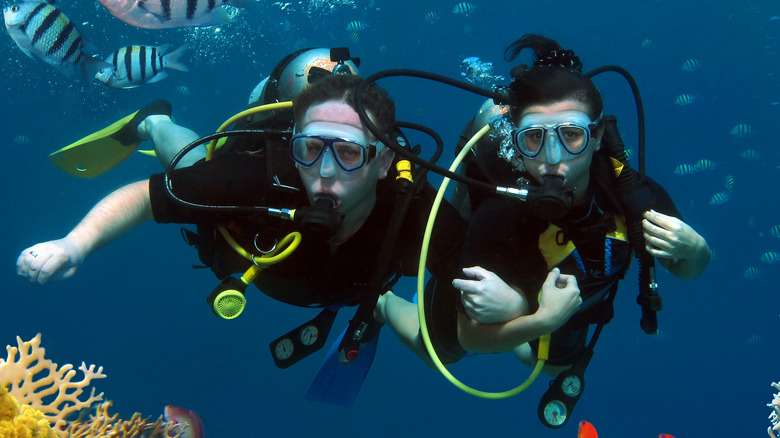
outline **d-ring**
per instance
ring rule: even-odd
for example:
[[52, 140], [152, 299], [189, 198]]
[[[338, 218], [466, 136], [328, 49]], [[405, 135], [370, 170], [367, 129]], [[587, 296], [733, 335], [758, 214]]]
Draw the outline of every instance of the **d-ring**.
[[37, 257], [38, 255], [35, 251], [31, 250], [30, 252], [29, 250], [29, 254], [34, 257]]

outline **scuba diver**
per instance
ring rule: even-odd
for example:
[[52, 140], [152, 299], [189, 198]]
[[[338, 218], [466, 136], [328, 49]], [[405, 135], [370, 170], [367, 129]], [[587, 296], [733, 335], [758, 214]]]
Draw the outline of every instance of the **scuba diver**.
[[[358, 305], [358, 312], [326, 360], [307, 396], [311, 400], [347, 405], [353, 403], [373, 357], [381, 324], [372, 317], [378, 295], [392, 287], [401, 275], [417, 275], [422, 219], [436, 191], [422, 179], [408, 181], [411, 174], [382, 142], [385, 137], [402, 138], [395, 121], [395, 104], [385, 91], [373, 84], [361, 95], [366, 110], [382, 134], [374, 137], [362, 124], [355, 109], [356, 90], [362, 81], [349, 55], [340, 55], [336, 61], [312, 62], [323, 54], [316, 51], [299, 51], [282, 61], [259, 90], [261, 104], [293, 99], [292, 113], [288, 107], [240, 117], [239, 125], [250, 128], [262, 126], [263, 130], [235, 131], [214, 155], [188, 166], [176, 167], [187, 153], [198, 148], [200, 139], [183, 148], [169, 163], [167, 172], [120, 188], [101, 200], [66, 237], [25, 248], [17, 262], [17, 273], [35, 283], [71, 277], [88, 255], [144, 222], [197, 224], [197, 232], [185, 231], [186, 240], [198, 249], [200, 258], [222, 281], [206, 299], [215, 314], [229, 320], [242, 312], [244, 290], [250, 282], [266, 295], [289, 305], [324, 308], [319, 315], [269, 344], [273, 360], [284, 369], [323, 346], [339, 307]], [[429, 264], [431, 274], [447, 279], [457, 275], [457, 261], [467, 225], [452, 207], [441, 210], [440, 217], [446, 224], [434, 239], [434, 256]]]
[[[550, 333], [549, 356], [542, 371], [557, 378], [538, 407], [541, 421], [551, 428], [561, 427], [569, 417], [584, 385], [583, 375], [599, 333], [612, 316], [612, 302], [619, 282], [628, 268], [632, 251], [646, 251], [677, 277], [690, 280], [698, 276], [709, 262], [710, 250], [704, 238], [686, 224], [666, 191], [649, 177], [627, 189], [620, 184], [620, 173], [635, 172], [612, 156], [607, 144], [622, 141], [610, 129], [616, 119], [602, 116], [602, 98], [590, 78], [582, 74], [582, 64], [573, 51], [563, 50], [557, 42], [541, 36], [527, 34], [509, 46], [504, 53], [509, 62], [527, 49], [533, 53], [533, 65], [513, 67], [508, 106], [496, 106], [490, 99], [463, 133], [461, 145], [492, 117], [495, 136], [485, 135], [468, 154], [465, 174], [498, 186], [522, 187], [530, 191], [525, 201], [472, 189], [456, 188], [455, 197], [471, 204], [459, 208], [470, 217], [461, 263], [463, 275], [451, 282], [454, 289], [426, 287], [424, 299], [426, 325], [433, 349], [443, 365], [456, 362], [468, 353], [514, 352], [523, 363], [535, 367], [540, 336]], [[427, 350], [423, 348], [416, 306], [390, 292], [381, 297], [378, 308], [382, 318], [403, 342], [430, 364]], [[644, 248], [631, 247], [628, 237], [632, 225], [645, 240]], [[660, 300], [640, 296], [640, 304], [660, 311]], [[648, 332], [655, 329], [649, 321], [642, 322]]]

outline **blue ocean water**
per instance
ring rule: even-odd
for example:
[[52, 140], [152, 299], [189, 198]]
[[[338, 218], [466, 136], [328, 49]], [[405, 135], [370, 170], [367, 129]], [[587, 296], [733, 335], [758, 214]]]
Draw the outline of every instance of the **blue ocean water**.
[[[780, 222], [776, 186], [780, 163], [773, 128], [780, 118], [780, 4], [777, 0], [672, 2], [668, 0], [583, 2], [540, 0], [535, 2], [474, 0], [477, 7], [468, 17], [451, 13], [457, 1], [309, 0], [263, 3], [261, 17], [242, 14], [221, 28], [143, 30], [118, 21], [96, 2], [64, 0], [57, 4], [104, 55], [128, 44], [191, 44], [190, 73], [172, 72], [165, 81], [131, 90], [115, 90], [67, 79], [43, 63], [27, 58], [7, 36], [0, 38], [4, 159], [0, 160], [4, 182], [1, 271], [0, 345], [14, 344], [16, 334], [27, 340], [40, 331], [49, 357], [59, 363], [97, 363], [109, 377], [95, 383], [121, 414], [159, 415], [167, 403], [200, 412], [209, 437], [258, 436], [380, 437], [444, 435], [575, 436], [578, 420], [591, 421], [603, 437], [654, 437], [663, 432], [679, 437], [763, 435], [767, 422], [770, 382], [780, 379], [780, 295], [777, 290], [780, 267], [759, 262], [762, 253], [780, 250], [780, 241], [768, 231]], [[233, 322], [216, 319], [203, 300], [217, 282], [209, 272], [190, 268], [199, 263], [194, 251], [182, 243], [177, 226], [146, 224], [91, 256], [72, 279], [38, 288], [15, 276], [14, 262], [21, 250], [37, 242], [63, 237], [98, 199], [120, 186], [161, 170], [156, 160], [138, 154], [98, 179], [80, 180], [60, 172], [46, 155], [159, 97], [171, 100], [176, 121], [205, 135], [243, 107], [252, 88], [287, 53], [306, 46], [349, 46], [366, 74], [390, 68], [415, 68], [461, 79], [460, 59], [473, 56], [494, 64], [497, 73], [507, 77], [512, 64], [502, 61], [504, 47], [525, 33], [541, 33], [577, 52], [587, 69], [617, 63], [634, 74], [642, 94], [647, 122], [647, 173], [668, 188], [687, 222], [709, 240], [715, 256], [706, 272], [696, 281], [682, 281], [661, 270], [658, 275], [665, 308], [659, 315], [660, 334], [648, 337], [639, 328], [635, 270], [629, 272], [616, 301], [616, 317], [605, 329], [587, 374], [587, 388], [568, 426], [559, 432], [545, 429], [536, 418], [536, 406], [548, 383], [544, 377], [518, 397], [501, 401], [480, 400], [460, 392], [413, 356], [386, 329], [372, 370], [355, 405], [347, 409], [308, 402], [303, 398], [325, 350], [285, 371], [273, 366], [267, 343], [315, 315], [315, 311], [284, 306], [251, 289], [246, 312]], [[444, 137], [451, 158], [457, 135], [484, 99], [431, 82], [394, 77], [380, 82], [396, 98], [399, 119], [430, 125]], [[451, 369], [467, 382], [489, 390], [505, 390], [522, 382], [530, 372], [506, 354], [466, 359]], [[627, 145], [636, 147], [636, 119], [630, 90], [616, 74], [605, 74], [595, 80], [604, 95], [606, 113], [617, 115]], [[715, 169], [684, 176], [674, 175], [675, 167], [702, 159], [718, 164]], [[724, 189], [726, 175], [733, 175], [736, 185], [728, 203], [710, 205], [711, 196]], [[738, 124], [750, 124], [757, 135], [741, 139], [729, 133]], [[354, 19], [369, 25], [354, 38], [344, 29]], [[691, 57], [703, 66], [692, 73], [680, 68]], [[673, 104], [681, 93], [696, 96], [689, 106]], [[413, 282], [403, 282], [395, 293], [411, 297]], [[739, 155], [748, 149], [760, 152], [761, 159], [748, 160]], [[760, 268], [758, 278], [746, 279], [743, 272], [750, 266]], [[435, 10], [439, 19], [431, 24], [424, 17]], [[351, 311], [345, 311], [336, 323], [341, 328]]]

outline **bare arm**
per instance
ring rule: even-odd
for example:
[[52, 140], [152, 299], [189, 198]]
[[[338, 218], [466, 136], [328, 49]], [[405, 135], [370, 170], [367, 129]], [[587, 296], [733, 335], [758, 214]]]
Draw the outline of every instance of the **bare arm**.
[[709, 262], [710, 258], [710, 250], [706, 240], [688, 225], [679, 219], [650, 210], [644, 214], [643, 229], [646, 242], [646, 248], [650, 254], [658, 258], [660, 264], [678, 278], [689, 279], [695, 278], [701, 274]]
[[536, 313], [518, 317], [506, 322], [490, 324], [482, 324], [464, 314], [458, 314], [458, 334], [460, 342], [464, 349], [481, 353], [493, 353], [510, 351], [519, 345], [549, 333], [563, 325], [579, 308], [582, 301], [579, 294], [579, 290], [575, 277], [568, 275], [562, 275], [557, 268], [550, 272], [543, 286], [539, 299], [539, 308]]
[[17, 260], [17, 273], [35, 283], [45, 284], [51, 279], [68, 278], [73, 275], [86, 256], [123, 235], [144, 221], [152, 219], [148, 185], [148, 180], [144, 180], [123, 187], [113, 192], [100, 201], [68, 235], [61, 239], [40, 243], [24, 250]]

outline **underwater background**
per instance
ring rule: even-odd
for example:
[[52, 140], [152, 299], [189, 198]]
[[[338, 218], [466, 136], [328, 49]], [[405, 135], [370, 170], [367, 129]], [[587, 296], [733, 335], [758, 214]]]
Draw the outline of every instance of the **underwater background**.
[[[473, 436], [574, 437], [580, 419], [593, 423], [602, 437], [654, 437], [663, 432], [680, 437], [765, 436], [773, 381], [780, 379], [780, 264], [762, 263], [761, 255], [780, 250], [778, 182], [780, 160], [776, 131], [780, 114], [780, 1], [533, 1], [473, 1], [469, 15], [453, 13], [456, 1], [331, 0], [262, 1], [263, 15], [239, 14], [231, 23], [217, 28], [140, 29], [122, 23], [93, 0], [61, 0], [57, 4], [104, 56], [127, 44], [190, 44], [189, 73], [173, 72], [162, 82], [129, 90], [108, 89], [95, 81], [89, 88], [24, 55], [7, 35], [0, 37], [0, 77], [3, 157], [0, 161], [2, 214], [0, 267], [0, 346], [42, 334], [48, 357], [58, 363], [96, 363], [109, 376], [94, 383], [126, 418], [136, 411], [157, 417], [165, 405], [176, 405], [201, 413], [208, 437], [316, 436], [320, 437]], [[146, 224], [88, 258], [73, 278], [37, 288], [14, 274], [18, 252], [35, 243], [64, 236], [96, 201], [116, 188], [163, 170], [155, 159], [137, 154], [98, 179], [82, 180], [63, 173], [48, 160], [48, 154], [161, 97], [172, 101], [174, 120], [204, 136], [245, 106], [250, 91], [286, 54], [303, 47], [348, 46], [360, 59], [363, 76], [389, 68], [413, 68], [464, 80], [460, 61], [471, 56], [494, 64], [494, 73], [508, 78], [512, 64], [503, 61], [503, 49], [525, 33], [540, 33], [575, 51], [587, 70], [612, 63], [630, 70], [640, 88], [647, 126], [646, 171], [669, 191], [687, 222], [708, 240], [715, 255], [706, 272], [696, 281], [682, 281], [659, 269], [658, 279], [665, 309], [659, 313], [659, 333], [650, 337], [640, 330], [635, 268], [624, 279], [615, 303], [615, 318], [604, 330], [586, 375], [587, 387], [567, 427], [556, 431], [541, 426], [535, 411], [549, 379], [541, 376], [528, 391], [506, 401], [481, 400], [461, 392], [407, 351], [386, 328], [383, 332], [374, 364], [355, 405], [348, 409], [310, 402], [303, 397], [327, 349], [283, 371], [274, 366], [267, 344], [315, 315], [318, 311], [282, 305], [249, 288], [246, 312], [231, 322], [214, 317], [204, 299], [218, 282], [209, 271], [191, 269], [200, 263], [194, 250], [183, 243], [177, 225]], [[392, 78], [379, 81], [397, 101], [398, 119], [425, 124], [440, 132], [447, 146], [442, 163], [452, 159], [457, 136], [485, 98], [421, 79]], [[486, 355], [465, 359], [450, 369], [469, 384], [494, 392], [519, 385], [531, 372], [510, 355]], [[622, 78], [610, 72], [594, 79], [605, 100], [605, 114], [617, 114], [626, 145], [636, 151], [637, 126], [632, 93]], [[704, 171], [678, 175], [674, 169], [706, 159], [713, 163]], [[339, 314], [329, 344], [353, 313], [349, 308]], [[394, 292], [410, 299], [416, 282], [402, 281]], [[754, 135], [743, 138], [730, 133], [737, 124], [749, 125]], [[712, 196], [723, 191], [729, 174], [735, 183], [726, 201]], [[355, 34], [345, 29], [356, 19], [366, 26]], [[701, 68], [682, 69], [693, 58]]]

